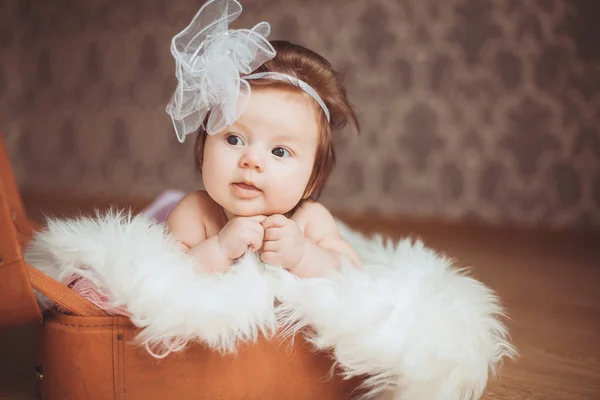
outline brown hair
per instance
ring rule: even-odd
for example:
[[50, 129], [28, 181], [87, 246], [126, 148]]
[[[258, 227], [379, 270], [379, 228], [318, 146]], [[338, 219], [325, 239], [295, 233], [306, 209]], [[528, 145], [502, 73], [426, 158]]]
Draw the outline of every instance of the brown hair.
[[[285, 41], [270, 41], [276, 52], [276, 56], [251, 73], [268, 72], [277, 72], [292, 76], [305, 82], [316, 91], [328, 108], [330, 115], [330, 122], [328, 122], [324, 113], [315, 100], [314, 105], [317, 111], [319, 130], [319, 141], [316, 152], [312, 173], [304, 193], [303, 199], [312, 198], [316, 200], [320, 195], [335, 165], [335, 155], [332, 133], [345, 127], [350, 120], [359, 132], [359, 122], [348, 100], [345, 88], [341, 77], [326, 59], [314, 52], [304, 47]], [[252, 87], [280, 87], [292, 90], [302, 90], [288, 83], [267, 79], [248, 80]], [[205, 139], [208, 133], [202, 126], [196, 139], [195, 152], [196, 166], [201, 170]]]

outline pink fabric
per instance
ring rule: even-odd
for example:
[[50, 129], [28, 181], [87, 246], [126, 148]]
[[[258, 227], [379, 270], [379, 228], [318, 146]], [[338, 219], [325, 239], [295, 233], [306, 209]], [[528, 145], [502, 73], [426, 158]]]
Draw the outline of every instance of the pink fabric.
[[[89, 280], [75, 274], [68, 277], [64, 284], [91, 302], [99, 308], [104, 310], [110, 315], [123, 315], [128, 316], [127, 310], [123, 307], [115, 307], [110, 304], [108, 297], [104, 294], [94, 285]], [[57, 304], [56, 306], [56, 310], [61, 313], [68, 314], [72, 314], [70, 311]]]
[[161, 194], [150, 204], [141, 212], [160, 222], [165, 222], [171, 212], [186, 193], [181, 191], [175, 190], [167, 190]]
[[[76, 274], [67, 278], [64, 284], [105, 311], [110, 315], [128, 315], [127, 310], [123, 307], [115, 307], [110, 304], [110, 299], [88, 280]], [[162, 223], [166, 221], [170, 213], [185, 194], [185, 192], [174, 190], [167, 190], [161, 194], [141, 212], [157, 221]], [[71, 314], [71, 312], [56, 304], [56, 310], [62, 313]]]

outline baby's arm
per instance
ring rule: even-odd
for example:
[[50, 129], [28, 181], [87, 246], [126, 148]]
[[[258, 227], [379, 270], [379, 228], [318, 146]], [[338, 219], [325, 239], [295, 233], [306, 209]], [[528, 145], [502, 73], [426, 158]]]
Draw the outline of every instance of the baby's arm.
[[[208, 218], [218, 218], [222, 213], [222, 209], [204, 192], [197, 191], [190, 193], [184, 197], [168, 217], [168, 227], [174, 237], [178, 240], [185, 251], [197, 260], [201, 271], [211, 273], [223, 272], [230, 266], [233, 261], [241, 256], [247, 251], [256, 251], [261, 247], [264, 235], [264, 230], [261, 224], [265, 216], [241, 217], [233, 218], [227, 222], [218, 234], [210, 236], [207, 229]], [[220, 225], [216, 223], [212, 225]]]
[[218, 234], [207, 239], [206, 222], [207, 215], [210, 215], [211, 209], [210, 201], [204, 193], [195, 191], [189, 193], [182, 199], [169, 216], [167, 222], [169, 230], [175, 239], [179, 241], [186, 252], [197, 259], [200, 270], [209, 273], [225, 271], [229, 265], [230, 261], [223, 251], [218, 240]]
[[291, 271], [295, 274], [302, 277], [320, 276], [330, 270], [335, 270], [341, 268], [342, 258], [343, 257], [351, 261], [356, 267], [360, 267], [361, 263], [360, 259], [355, 251], [345, 239], [340, 234], [334, 219], [330, 213], [325, 207], [318, 203], [308, 203], [304, 211], [306, 220], [304, 234], [306, 238], [304, 253], [300, 261]]

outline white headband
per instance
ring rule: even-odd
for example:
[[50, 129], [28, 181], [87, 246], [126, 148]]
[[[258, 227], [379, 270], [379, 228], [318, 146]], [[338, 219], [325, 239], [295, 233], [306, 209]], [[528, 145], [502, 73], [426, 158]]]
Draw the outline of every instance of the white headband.
[[299, 79], [289, 75], [275, 72], [262, 72], [249, 75], [242, 77], [246, 80], [259, 79], [272, 79], [287, 82], [299, 88], [314, 98], [320, 106], [325, 114], [328, 122], [330, 122], [330, 115], [328, 109], [323, 101], [316, 91], [309, 85], [303, 81]]
[[276, 52], [266, 38], [270, 33], [270, 24], [262, 22], [251, 29], [231, 30], [227, 28], [231, 22], [238, 18], [242, 10], [240, 3], [235, 0], [209, 0], [202, 6], [189, 25], [172, 39], [171, 52], [176, 62], [177, 87], [166, 109], [172, 120], [179, 141], [184, 142], [186, 135], [197, 131], [210, 111], [206, 127], [207, 134], [215, 134], [236, 121], [246, 108], [251, 94], [251, 89], [247, 80], [258, 79], [273, 79], [290, 83], [312, 96], [321, 107], [329, 122], [330, 114], [324, 102], [314, 89], [304, 82], [292, 76], [273, 72], [250, 74], [267, 61], [275, 57]]

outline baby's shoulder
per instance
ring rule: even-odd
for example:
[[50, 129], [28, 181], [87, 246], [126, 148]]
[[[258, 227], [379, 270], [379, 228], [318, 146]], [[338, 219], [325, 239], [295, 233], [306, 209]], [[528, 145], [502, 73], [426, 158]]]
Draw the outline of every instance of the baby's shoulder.
[[320, 203], [312, 200], [305, 200], [302, 204], [297, 210], [295, 214], [302, 218], [307, 218], [312, 219], [322, 217], [327, 217], [327, 216], [331, 217], [331, 214], [327, 208]]
[[173, 210], [172, 215], [175, 214], [183, 215], [189, 218], [197, 217], [198, 218], [204, 217], [208, 211], [212, 211], [217, 208], [218, 205], [210, 197], [206, 191], [200, 190], [196, 190], [186, 194]]
[[187, 193], [181, 200], [169, 215], [167, 222], [169, 230], [181, 241], [188, 246], [199, 242], [207, 238], [207, 228], [213, 225], [211, 219], [220, 214], [220, 208], [205, 191], [198, 190]]
[[311, 200], [307, 200], [300, 206], [294, 215], [293, 219], [295, 220], [304, 232], [305, 236], [317, 239], [337, 231], [337, 226], [334, 218], [328, 209], [320, 203]]

